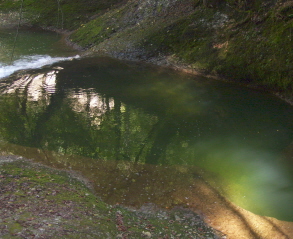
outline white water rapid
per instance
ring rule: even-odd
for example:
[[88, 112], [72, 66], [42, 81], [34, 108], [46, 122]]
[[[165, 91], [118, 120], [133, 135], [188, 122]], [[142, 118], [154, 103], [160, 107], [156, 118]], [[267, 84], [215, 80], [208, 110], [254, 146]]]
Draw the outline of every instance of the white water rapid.
[[26, 56], [14, 61], [11, 65], [0, 63], [0, 79], [8, 76], [19, 70], [32, 69], [40, 68], [46, 65], [49, 65], [57, 62], [69, 60], [76, 59], [80, 57], [81, 56], [77, 55], [73, 57], [52, 57], [48, 55], [34, 55], [32, 56]]

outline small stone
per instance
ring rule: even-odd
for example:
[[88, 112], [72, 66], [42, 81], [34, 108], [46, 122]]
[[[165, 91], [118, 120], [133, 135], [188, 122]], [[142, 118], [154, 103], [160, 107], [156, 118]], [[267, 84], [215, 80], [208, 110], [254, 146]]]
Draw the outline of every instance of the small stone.
[[150, 236], [152, 236], [150, 232], [147, 231], [147, 232], [144, 231], [142, 232], [143, 236], [150, 238], [152, 237]]

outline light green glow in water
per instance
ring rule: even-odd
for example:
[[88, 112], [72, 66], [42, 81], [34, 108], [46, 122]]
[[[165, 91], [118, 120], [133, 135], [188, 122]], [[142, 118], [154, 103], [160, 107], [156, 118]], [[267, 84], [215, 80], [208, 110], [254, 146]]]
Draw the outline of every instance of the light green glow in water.
[[284, 164], [277, 159], [278, 155], [262, 151], [254, 151], [250, 148], [245, 148], [241, 145], [234, 144], [221, 145], [221, 149], [215, 148], [214, 143], [206, 143], [195, 146], [192, 150], [197, 151], [203, 151], [207, 149], [205, 159], [199, 162], [198, 165], [207, 171], [215, 174], [216, 178], [210, 177], [211, 183], [215, 186], [219, 186], [223, 190], [223, 194], [227, 196], [230, 200], [243, 208], [258, 214], [265, 215], [275, 215], [277, 218], [281, 216], [281, 211], [285, 209], [289, 220], [290, 216], [293, 212], [291, 209], [291, 200], [293, 197], [292, 182], [292, 178]]

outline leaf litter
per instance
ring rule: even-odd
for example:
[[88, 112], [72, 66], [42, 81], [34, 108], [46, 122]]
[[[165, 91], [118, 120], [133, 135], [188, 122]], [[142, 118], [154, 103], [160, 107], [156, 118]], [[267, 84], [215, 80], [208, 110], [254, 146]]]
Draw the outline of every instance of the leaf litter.
[[13, 156], [0, 156], [0, 238], [115, 238], [159, 238], [163, 239], [180, 238], [208, 238], [212, 239], [227, 238], [222, 233], [208, 226], [199, 215], [185, 208], [178, 207], [170, 210], [160, 208], [154, 204], [147, 203], [138, 209], [125, 207], [121, 205], [109, 205], [105, 203], [97, 196], [98, 192], [94, 193], [86, 181], [67, 171], [58, 170], [44, 166], [22, 158]]

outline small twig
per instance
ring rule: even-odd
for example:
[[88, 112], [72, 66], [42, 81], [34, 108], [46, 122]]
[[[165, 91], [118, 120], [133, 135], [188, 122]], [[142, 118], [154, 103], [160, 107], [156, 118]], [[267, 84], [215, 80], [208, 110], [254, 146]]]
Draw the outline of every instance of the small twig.
[[59, 11], [61, 15], [61, 29], [63, 29], [64, 19], [64, 17], [62, 9], [60, 4], [60, 0], [57, 0], [58, 8], [58, 13], [57, 28], [59, 25]]
[[13, 45], [13, 47], [10, 62], [11, 60], [11, 64], [12, 63], [14, 55], [15, 48], [17, 39], [18, 38], [19, 30], [22, 19], [23, 2], [23, 0], [21, 2], [20, 12], [19, 15], [19, 19], [16, 33]]

